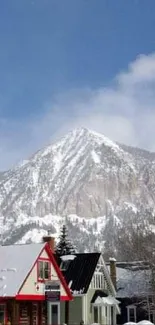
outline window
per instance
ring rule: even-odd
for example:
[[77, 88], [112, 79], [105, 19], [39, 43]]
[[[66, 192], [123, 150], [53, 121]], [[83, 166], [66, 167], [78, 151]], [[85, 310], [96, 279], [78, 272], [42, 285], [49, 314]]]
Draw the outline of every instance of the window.
[[95, 272], [91, 283], [91, 288], [94, 289], [105, 289], [105, 284], [104, 277], [102, 272]]
[[67, 261], [62, 261], [60, 267], [61, 271], [66, 271], [68, 269], [70, 262], [70, 260], [65, 260]]
[[128, 322], [136, 322], [136, 306], [132, 305], [128, 306], [127, 307], [127, 316]]
[[41, 280], [48, 280], [50, 275], [50, 263], [47, 261], [38, 261], [38, 279]]

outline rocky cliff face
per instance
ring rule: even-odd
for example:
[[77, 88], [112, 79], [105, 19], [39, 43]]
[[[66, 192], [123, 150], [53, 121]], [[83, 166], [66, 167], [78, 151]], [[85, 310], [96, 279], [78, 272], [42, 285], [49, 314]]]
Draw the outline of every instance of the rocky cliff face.
[[145, 216], [149, 213], [152, 217], [154, 216], [155, 194], [155, 154], [139, 149], [129, 147], [115, 143], [102, 135], [86, 129], [82, 128], [72, 131], [56, 143], [50, 145], [34, 154], [31, 158], [15, 168], [1, 174], [0, 179], [0, 218], [1, 240], [6, 243], [12, 242], [39, 241], [41, 236], [44, 231], [50, 228], [53, 233], [57, 233], [60, 225], [65, 218], [69, 225], [72, 234], [78, 230], [79, 234], [76, 238], [82, 238], [81, 245], [87, 242], [87, 248], [89, 244], [88, 238], [91, 233], [91, 245], [102, 239], [103, 231], [112, 216], [117, 224], [129, 215], [140, 213]]

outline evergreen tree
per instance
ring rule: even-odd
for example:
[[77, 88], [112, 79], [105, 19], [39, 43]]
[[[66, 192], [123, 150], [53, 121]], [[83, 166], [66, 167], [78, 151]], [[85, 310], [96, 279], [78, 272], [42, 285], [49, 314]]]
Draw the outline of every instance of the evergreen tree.
[[63, 224], [61, 231], [58, 244], [57, 243], [56, 250], [56, 254], [63, 255], [70, 255], [75, 253], [75, 249], [71, 242], [68, 238], [68, 234], [67, 227], [64, 225]]

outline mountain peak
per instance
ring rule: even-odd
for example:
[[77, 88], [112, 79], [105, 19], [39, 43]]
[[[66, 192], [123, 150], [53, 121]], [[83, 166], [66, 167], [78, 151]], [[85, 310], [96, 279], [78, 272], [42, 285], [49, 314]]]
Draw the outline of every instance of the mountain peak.
[[8, 238], [12, 238], [12, 243], [24, 238], [29, 241], [31, 230], [34, 230], [33, 236], [39, 228], [46, 230], [50, 228], [53, 233], [57, 232], [60, 224], [64, 217], [70, 215], [74, 215], [73, 222], [77, 219], [82, 233], [85, 222], [89, 219], [89, 227], [93, 226], [97, 217], [102, 217], [98, 219], [101, 230], [106, 219], [113, 215], [118, 222], [122, 218], [122, 214], [126, 212], [127, 207], [132, 207], [132, 210], [138, 211], [140, 204], [146, 209], [149, 207], [154, 207], [155, 201], [154, 189], [155, 177], [155, 164], [142, 158], [133, 154], [131, 149], [123, 148], [100, 133], [91, 130], [83, 127], [72, 130], [58, 141], [40, 150], [29, 159], [16, 168], [4, 173], [0, 179], [0, 229], [4, 237]]
[[[92, 141], [92, 143], [95, 143], [99, 145], [105, 144], [104, 145], [112, 148], [112, 149], [121, 151], [121, 150], [117, 144], [101, 133], [97, 132], [85, 127], [80, 127], [72, 130], [60, 140], [60, 141], [65, 139], [71, 139], [69, 140], [73, 139], [76, 141], [83, 137], [85, 140]], [[59, 141], [57, 142], [58, 144], [59, 142]]]

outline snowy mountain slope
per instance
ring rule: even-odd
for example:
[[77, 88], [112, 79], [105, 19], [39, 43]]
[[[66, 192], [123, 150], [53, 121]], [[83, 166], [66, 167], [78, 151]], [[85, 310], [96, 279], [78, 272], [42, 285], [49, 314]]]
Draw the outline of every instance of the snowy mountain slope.
[[88, 237], [92, 236], [92, 240], [98, 240], [103, 241], [103, 233], [105, 226], [112, 216], [117, 224], [128, 214], [145, 213], [149, 210], [154, 214], [155, 192], [155, 155], [140, 149], [137, 149], [117, 144], [100, 134], [83, 128], [79, 128], [70, 132], [59, 141], [39, 151], [30, 158], [14, 168], [0, 175], [0, 226], [3, 243], [20, 241], [39, 240], [45, 230], [49, 229], [56, 234], [65, 217], [73, 233], [78, 230], [83, 238], [83, 243], [88, 241]]

